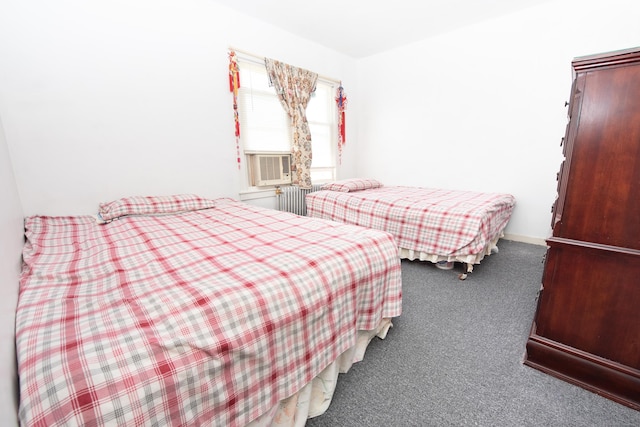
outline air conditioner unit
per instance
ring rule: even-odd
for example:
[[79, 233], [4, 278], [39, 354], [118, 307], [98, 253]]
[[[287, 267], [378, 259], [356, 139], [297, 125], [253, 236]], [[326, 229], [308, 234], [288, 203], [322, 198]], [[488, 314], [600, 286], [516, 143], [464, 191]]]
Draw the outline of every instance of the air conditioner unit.
[[259, 187], [264, 186], [287, 184], [291, 184], [291, 156], [288, 154], [257, 154], [252, 156], [254, 161], [253, 167], [254, 185]]

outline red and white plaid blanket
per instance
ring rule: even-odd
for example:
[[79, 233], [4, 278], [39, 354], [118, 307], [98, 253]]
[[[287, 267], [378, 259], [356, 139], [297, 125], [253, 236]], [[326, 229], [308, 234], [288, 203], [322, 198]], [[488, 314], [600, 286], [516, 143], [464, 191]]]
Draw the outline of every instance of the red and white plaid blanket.
[[382, 317], [395, 317], [401, 314], [400, 264], [391, 234], [259, 208], [228, 199], [217, 199], [214, 208], [160, 216], [128, 216], [100, 226], [93, 217], [28, 217], [16, 325], [16, 336], [20, 391], [19, 419], [23, 426], [84, 425], [190, 425], [243, 426], [301, 388], [356, 341], [356, 329], [373, 329]]
[[387, 186], [379, 188], [351, 192], [321, 191], [310, 193], [306, 196], [307, 214], [312, 217], [322, 218], [387, 231], [394, 236], [398, 247], [424, 253], [453, 258], [481, 253], [492, 239], [499, 237], [509, 220], [515, 205], [515, 198], [510, 194], [487, 193], [413, 187]]

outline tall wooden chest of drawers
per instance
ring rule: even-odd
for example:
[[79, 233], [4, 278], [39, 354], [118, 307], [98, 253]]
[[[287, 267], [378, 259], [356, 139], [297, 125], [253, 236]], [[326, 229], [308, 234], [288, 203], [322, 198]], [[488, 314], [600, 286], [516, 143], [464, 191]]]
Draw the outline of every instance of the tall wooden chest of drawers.
[[562, 143], [565, 158], [558, 174], [558, 195], [552, 209], [552, 236], [547, 240], [548, 248], [536, 314], [526, 346], [525, 364], [636, 409], [640, 411], [640, 48], [576, 58], [572, 61], [573, 79], [568, 110], [569, 120]]

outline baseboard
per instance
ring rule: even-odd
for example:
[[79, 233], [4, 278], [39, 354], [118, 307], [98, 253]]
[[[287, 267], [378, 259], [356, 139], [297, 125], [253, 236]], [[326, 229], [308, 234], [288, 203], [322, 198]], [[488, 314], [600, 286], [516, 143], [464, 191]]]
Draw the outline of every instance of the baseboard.
[[542, 246], [547, 246], [546, 239], [520, 235], [515, 234], [505, 233], [503, 239], [508, 240], [531, 244]]

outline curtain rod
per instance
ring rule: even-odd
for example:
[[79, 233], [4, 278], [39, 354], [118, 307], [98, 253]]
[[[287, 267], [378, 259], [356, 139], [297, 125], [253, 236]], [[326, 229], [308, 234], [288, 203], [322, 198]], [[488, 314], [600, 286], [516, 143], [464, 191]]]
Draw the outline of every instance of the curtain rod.
[[[252, 57], [258, 59], [263, 60], [266, 58], [263, 56], [257, 55], [253, 53], [240, 49], [235, 48], [230, 46], [228, 49], [237, 53]], [[337, 79], [326, 76], [325, 76], [318, 74], [318, 78], [322, 80], [336, 83], [341, 85], [342, 81]]]

